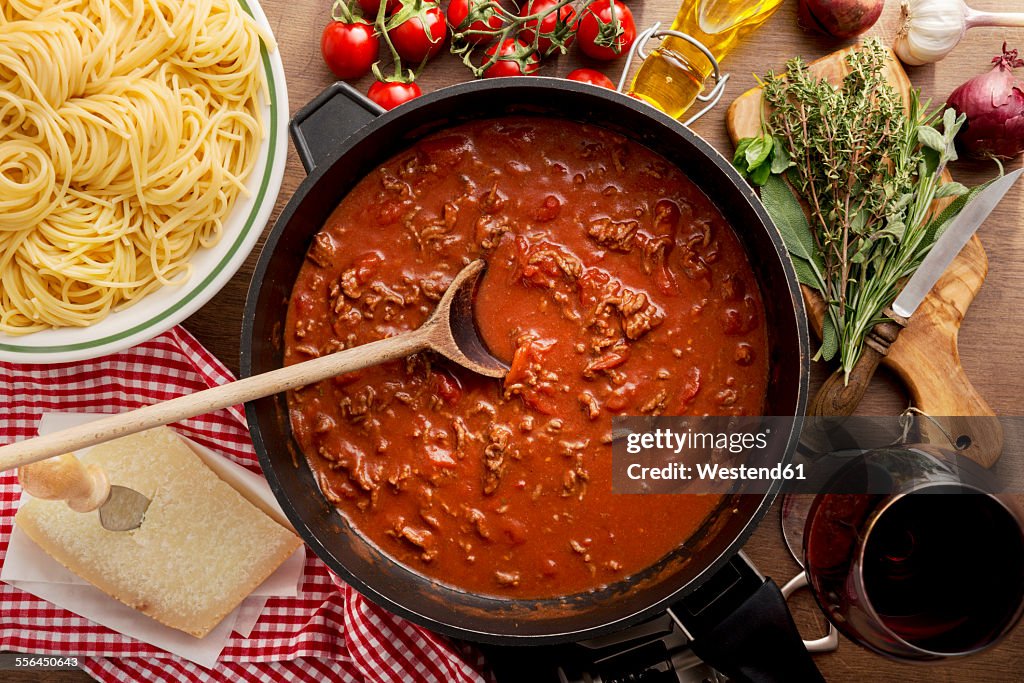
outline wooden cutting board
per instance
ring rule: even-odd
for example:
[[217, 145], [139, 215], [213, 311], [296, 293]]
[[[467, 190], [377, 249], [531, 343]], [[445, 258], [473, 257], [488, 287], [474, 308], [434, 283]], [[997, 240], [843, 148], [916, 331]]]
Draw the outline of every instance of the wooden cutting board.
[[[961, 323], [971, 303], [982, 286], [988, 270], [987, 256], [980, 240], [975, 235], [953, 262], [915, 313], [883, 361], [905, 384], [914, 406], [932, 416], [994, 416], [992, 409], [972, 385], [959, 361], [958, 336]], [[741, 138], [760, 134], [761, 90], [757, 87], [739, 96], [732, 104], [727, 114], [728, 132], [734, 144]], [[972, 430], [974, 442], [969, 449], [971, 457], [989, 467], [998, 458], [1002, 445], [1001, 430]], [[846, 73], [844, 58], [854, 48], [846, 48], [814, 62], [809, 66], [816, 75], [838, 82]], [[811, 323], [820, 338], [823, 303], [816, 292], [804, 286], [803, 291]], [[910, 80], [894, 56], [889, 62], [887, 78], [907, 99], [911, 88]], [[954, 423], [946, 426], [956, 432]]]

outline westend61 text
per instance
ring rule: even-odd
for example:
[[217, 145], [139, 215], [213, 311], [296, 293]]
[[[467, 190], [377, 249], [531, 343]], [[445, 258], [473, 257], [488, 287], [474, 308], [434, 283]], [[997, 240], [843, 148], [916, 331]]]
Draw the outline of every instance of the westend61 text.
[[805, 480], [804, 465], [781, 464], [770, 467], [752, 467], [744, 465], [728, 467], [710, 463], [697, 463], [693, 465], [674, 463], [659, 467], [645, 467], [636, 462], [627, 467], [627, 476], [633, 480], [673, 480], [684, 481], [696, 479], [721, 481], [736, 480]]

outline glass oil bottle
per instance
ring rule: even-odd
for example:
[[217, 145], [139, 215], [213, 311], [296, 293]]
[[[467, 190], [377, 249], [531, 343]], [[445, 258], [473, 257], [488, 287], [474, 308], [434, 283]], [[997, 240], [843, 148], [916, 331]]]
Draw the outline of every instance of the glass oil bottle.
[[[645, 59], [632, 82], [631, 93], [678, 119], [693, 103], [713, 68], [707, 57], [697, 48], [681, 38], [670, 36]], [[687, 34], [704, 44], [719, 62], [736, 45], [765, 22], [778, 8], [783, 0], [684, 0], [672, 26], [672, 30]]]

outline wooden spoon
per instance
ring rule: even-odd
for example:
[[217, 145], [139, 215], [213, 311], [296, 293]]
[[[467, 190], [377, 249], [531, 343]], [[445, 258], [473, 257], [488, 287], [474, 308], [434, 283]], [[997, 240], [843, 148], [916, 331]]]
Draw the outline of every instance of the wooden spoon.
[[492, 355], [479, 335], [473, 313], [473, 298], [480, 278], [486, 269], [484, 260], [476, 260], [464, 267], [453, 280], [432, 315], [416, 330], [237, 381], [131, 411], [113, 415], [58, 432], [0, 447], [0, 472], [155, 427], [284, 391], [312, 384], [328, 378], [408, 356], [429, 349], [466, 368], [487, 377], [500, 378], [505, 377], [508, 367]]

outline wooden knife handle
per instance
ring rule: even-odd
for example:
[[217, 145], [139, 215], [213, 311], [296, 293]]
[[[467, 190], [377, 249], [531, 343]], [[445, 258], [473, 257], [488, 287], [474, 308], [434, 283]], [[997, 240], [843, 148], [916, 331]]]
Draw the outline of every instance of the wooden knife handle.
[[868, 335], [861, 355], [847, 378], [841, 369], [833, 373], [821, 386], [808, 408], [808, 416], [847, 416], [853, 414], [863, 397], [878, 366], [906, 324], [906, 320], [890, 313], [894, 318], [877, 324]]
[[18, 468], [18, 477], [23, 489], [34, 497], [46, 500], [64, 500], [71, 509], [78, 512], [89, 512], [101, 506], [109, 498], [110, 484], [103, 470], [95, 464], [84, 465], [72, 454], [65, 454], [23, 466]]

